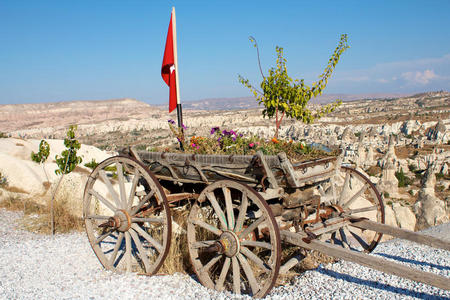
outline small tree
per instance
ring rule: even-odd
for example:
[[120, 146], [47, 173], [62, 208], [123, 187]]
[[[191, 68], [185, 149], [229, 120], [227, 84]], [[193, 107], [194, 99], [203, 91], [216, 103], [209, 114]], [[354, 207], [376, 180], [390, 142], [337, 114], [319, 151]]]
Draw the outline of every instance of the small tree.
[[56, 174], [67, 174], [74, 170], [76, 166], [82, 162], [82, 158], [77, 155], [77, 150], [79, 150], [81, 146], [80, 142], [75, 138], [75, 133], [77, 126], [72, 124], [67, 132], [67, 138], [64, 139], [64, 144], [67, 149], [62, 152], [60, 158], [57, 154], [55, 158], [58, 167], [55, 171]]
[[304, 84], [304, 79], [294, 81], [287, 73], [286, 63], [287, 61], [283, 56], [283, 48], [276, 46], [277, 58], [276, 63], [277, 67], [269, 69], [269, 74], [266, 78], [262, 71], [259, 58], [259, 50], [255, 39], [250, 36], [250, 40], [257, 49], [259, 67], [262, 75], [263, 79], [260, 85], [262, 91], [258, 90], [251, 85], [248, 80], [239, 75], [239, 81], [251, 90], [259, 103], [264, 105], [263, 115], [272, 118], [275, 116], [276, 124], [275, 138], [278, 138], [278, 131], [284, 116], [303, 121], [305, 123], [310, 123], [326, 114], [331, 112], [343, 102], [337, 99], [336, 102], [323, 106], [317, 111], [311, 111], [306, 107], [310, 99], [321, 94], [326, 86], [327, 82], [340, 58], [341, 54], [350, 47], [347, 44], [347, 35], [343, 34], [337, 47], [328, 62], [328, 64], [318, 82], [313, 82], [311, 87]]
[[[43, 164], [47, 159], [50, 153], [50, 147], [46, 140], [41, 140], [40, 144], [39, 145], [39, 151], [36, 153], [32, 152], [31, 155], [31, 160], [39, 164]], [[44, 167], [45, 166], [42, 166], [48, 183], [48, 180], [49, 182], [48, 176]]]
[[69, 173], [73, 171], [77, 165], [82, 162], [82, 158], [77, 156], [77, 150], [79, 150], [81, 146], [80, 142], [75, 138], [76, 125], [71, 125], [67, 133], [67, 138], [64, 139], [64, 144], [67, 149], [62, 151], [61, 156], [56, 155], [55, 158], [58, 167], [59, 168], [55, 170], [55, 174], [62, 175], [58, 182], [51, 199], [51, 208], [50, 206], [51, 214], [51, 231], [53, 235], [55, 233], [54, 218], [54, 205], [53, 205], [56, 194], [61, 182], [64, 175]]

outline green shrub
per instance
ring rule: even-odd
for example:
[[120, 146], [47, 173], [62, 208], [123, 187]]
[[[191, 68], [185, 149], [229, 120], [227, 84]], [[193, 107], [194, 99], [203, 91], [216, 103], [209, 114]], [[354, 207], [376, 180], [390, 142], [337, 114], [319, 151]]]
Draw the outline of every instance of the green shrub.
[[93, 157], [92, 160], [89, 162], [84, 164], [84, 166], [89, 167], [87, 168], [94, 169], [99, 164]]
[[414, 172], [417, 170], [417, 166], [414, 164], [409, 164], [408, 167], [409, 171]]
[[55, 158], [58, 169], [54, 171], [57, 174], [67, 174], [73, 171], [77, 165], [82, 162], [82, 158], [76, 155], [81, 146], [80, 142], [75, 138], [75, 133], [77, 126], [72, 124], [67, 132], [67, 138], [64, 139], [64, 144], [67, 149], [62, 152], [60, 158], [57, 154]]
[[[391, 195], [387, 192], [385, 192], [383, 193], [384, 197], [385, 198], [389, 198], [390, 196]], [[389, 205], [390, 200], [388, 203]]]
[[8, 135], [2, 132], [0, 132], [0, 138], [8, 138]]
[[400, 171], [395, 173], [395, 175], [398, 181], [398, 187], [404, 187], [408, 186], [412, 184], [412, 180], [404, 174], [404, 173], [401, 167]]
[[44, 140], [41, 140], [40, 144], [39, 145], [39, 151], [36, 153], [32, 152], [31, 155], [31, 160], [37, 163], [44, 163], [47, 159], [49, 155], [50, 151], [50, 147], [48, 143]]

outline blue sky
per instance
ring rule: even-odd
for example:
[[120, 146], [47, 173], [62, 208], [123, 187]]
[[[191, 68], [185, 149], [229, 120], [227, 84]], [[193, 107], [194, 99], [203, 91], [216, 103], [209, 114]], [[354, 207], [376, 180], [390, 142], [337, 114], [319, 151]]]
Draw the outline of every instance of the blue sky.
[[255, 50], [247, 39], [250, 34], [259, 42], [263, 71], [275, 65], [275, 45], [283, 46], [289, 73], [294, 78], [303, 78], [309, 83], [316, 80], [323, 70], [342, 33], [348, 33], [351, 48], [344, 53], [324, 93], [409, 93], [437, 90], [450, 90], [450, 1], [277, 1], [45, 1], [0, 0], [0, 104], [47, 102], [73, 100], [94, 100], [129, 97], [151, 103], [165, 103], [168, 98], [168, 88], [161, 78], [160, 72], [171, 7], [176, 6], [177, 22], [180, 89], [182, 101], [227, 97], [246, 97], [252, 94], [238, 82], [237, 75], [241, 74], [257, 85], [260, 79]]

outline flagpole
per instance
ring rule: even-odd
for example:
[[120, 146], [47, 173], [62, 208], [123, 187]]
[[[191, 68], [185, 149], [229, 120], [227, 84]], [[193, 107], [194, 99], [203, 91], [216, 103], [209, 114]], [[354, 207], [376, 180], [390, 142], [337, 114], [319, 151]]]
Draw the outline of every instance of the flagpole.
[[[184, 132], [182, 114], [182, 108], [180, 100], [179, 83], [178, 65], [177, 52], [177, 41], [176, 26], [176, 22], [175, 7], [172, 7], [172, 19], [173, 25], [172, 23], [173, 29], [172, 27], [173, 37], [174, 57], [175, 75], [177, 99], [177, 119], [179, 128], [181, 128], [183, 135], [183, 139], [184, 137]], [[180, 141], [180, 147], [184, 152], [183, 145]]]

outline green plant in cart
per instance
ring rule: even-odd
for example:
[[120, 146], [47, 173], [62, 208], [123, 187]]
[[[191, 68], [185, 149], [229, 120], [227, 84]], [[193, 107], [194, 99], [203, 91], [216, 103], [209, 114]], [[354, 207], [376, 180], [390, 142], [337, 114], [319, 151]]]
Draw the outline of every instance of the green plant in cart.
[[278, 138], [278, 134], [279, 128], [284, 117], [293, 118], [301, 121], [305, 123], [310, 123], [319, 118], [335, 110], [343, 101], [337, 99], [336, 102], [323, 106], [317, 111], [310, 110], [307, 106], [310, 99], [321, 94], [327, 85], [328, 80], [340, 58], [341, 54], [349, 47], [347, 43], [347, 35], [343, 34], [337, 47], [328, 62], [327, 66], [317, 82], [313, 82], [311, 87], [304, 84], [304, 79], [298, 80], [293, 80], [287, 73], [286, 60], [283, 56], [283, 48], [276, 46], [277, 55], [276, 68], [269, 69], [269, 73], [266, 77], [262, 71], [259, 60], [259, 50], [255, 39], [250, 36], [250, 40], [257, 49], [259, 66], [263, 80], [260, 84], [261, 90], [256, 89], [248, 80], [239, 75], [239, 81], [245, 86], [249, 88], [259, 103], [264, 105], [263, 115], [269, 118], [275, 117], [275, 138]]

